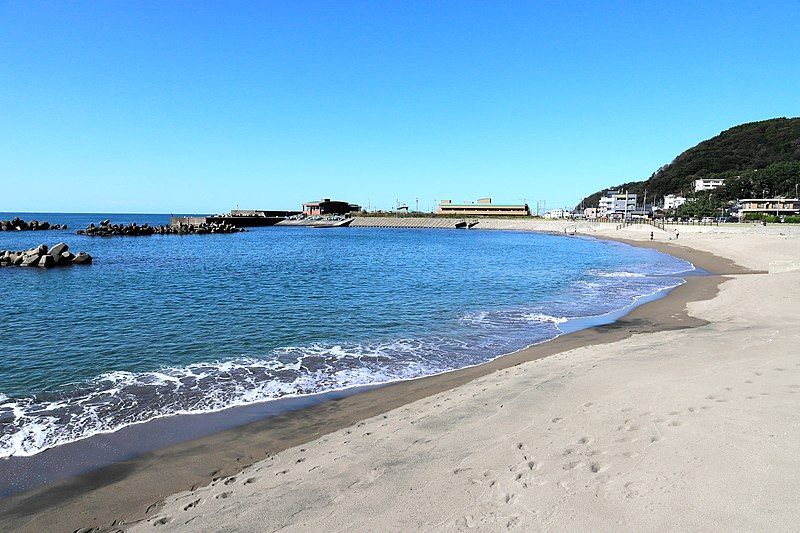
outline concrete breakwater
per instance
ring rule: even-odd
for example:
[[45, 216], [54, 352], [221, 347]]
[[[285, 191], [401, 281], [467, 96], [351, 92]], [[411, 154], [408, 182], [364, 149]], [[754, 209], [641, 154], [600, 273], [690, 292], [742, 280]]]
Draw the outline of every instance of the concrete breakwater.
[[127, 224], [113, 224], [107, 219], [102, 221], [98, 225], [90, 224], [83, 230], [77, 230], [77, 234], [95, 237], [130, 236], [174, 235], [222, 234], [244, 232], [245, 228], [239, 228], [231, 224], [214, 222], [201, 222], [197, 224], [164, 225], [152, 226], [146, 223], [140, 225], [134, 222]]
[[355, 217], [349, 227], [392, 228], [470, 229], [533, 231], [539, 231], [561, 233], [591, 233], [598, 226], [603, 225], [598, 223], [591, 224], [584, 221], [560, 220], [549, 220], [538, 218], [467, 218], [417, 217]]
[[46, 268], [60, 266], [66, 266], [74, 264], [90, 264], [92, 261], [92, 256], [82, 251], [76, 255], [71, 253], [67, 244], [61, 242], [49, 248], [44, 244], [28, 250], [18, 251], [0, 250], [0, 266], [10, 266], [31, 267], [36, 266]]
[[57, 224], [52, 224], [46, 221], [42, 221], [32, 220], [27, 222], [17, 216], [10, 220], [0, 220], [0, 231], [26, 231], [59, 230], [68, 229], [67, 225]]

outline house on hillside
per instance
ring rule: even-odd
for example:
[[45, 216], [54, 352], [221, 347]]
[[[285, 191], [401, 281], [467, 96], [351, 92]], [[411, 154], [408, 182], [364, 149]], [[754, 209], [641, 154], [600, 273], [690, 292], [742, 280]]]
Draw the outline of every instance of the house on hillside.
[[687, 200], [685, 197], [672, 194], [664, 195], [664, 200], [663, 207], [665, 210], [676, 209], [681, 206], [685, 204]]
[[694, 188], [695, 192], [706, 191], [713, 190], [723, 186], [725, 183], [725, 179], [720, 179], [702, 178], [694, 180]]

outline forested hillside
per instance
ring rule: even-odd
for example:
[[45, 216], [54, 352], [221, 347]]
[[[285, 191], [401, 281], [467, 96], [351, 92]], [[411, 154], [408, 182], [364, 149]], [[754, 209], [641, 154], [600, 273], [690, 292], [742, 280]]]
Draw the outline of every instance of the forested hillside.
[[[642, 195], [646, 189], [649, 198], [660, 198], [669, 193], [689, 195], [693, 193], [693, 181], [699, 178], [727, 178], [726, 186], [714, 192], [720, 200], [731, 200], [751, 196], [794, 196], [795, 186], [800, 180], [800, 118], [778, 118], [744, 124], [731, 128], [710, 139], [706, 140], [678, 155], [675, 160], [659, 169], [646, 180], [621, 184], [610, 184]], [[602, 191], [598, 191], [583, 200], [585, 206], [595, 206]]]

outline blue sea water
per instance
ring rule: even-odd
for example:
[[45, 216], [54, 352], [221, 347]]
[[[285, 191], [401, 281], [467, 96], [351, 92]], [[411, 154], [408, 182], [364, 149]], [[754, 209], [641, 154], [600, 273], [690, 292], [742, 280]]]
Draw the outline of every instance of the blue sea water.
[[0, 329], [0, 457], [30, 455], [51, 447], [161, 416], [212, 411], [255, 402], [425, 376], [485, 362], [503, 354], [556, 337], [568, 319], [601, 315], [632, 305], [638, 298], [681, 284], [680, 274], [693, 269], [689, 263], [649, 250], [601, 240], [522, 232], [340, 228], [254, 228], [245, 234], [96, 238], [74, 235], [75, 230], [108, 217], [115, 223], [166, 223], [169, 215], [21, 214], [22, 218], [69, 224], [69, 231], [0, 232], [0, 250], [29, 248], [41, 243], [67, 242], [72, 250], [92, 253], [95, 264], [55, 269], [0, 268], [0, 284], [5, 303]]

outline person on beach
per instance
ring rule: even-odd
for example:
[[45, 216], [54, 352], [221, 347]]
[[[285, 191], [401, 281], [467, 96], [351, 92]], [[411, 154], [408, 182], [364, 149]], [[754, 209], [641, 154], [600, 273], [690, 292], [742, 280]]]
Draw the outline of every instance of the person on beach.
[[654, 238], [654, 232], [651, 231], [650, 238], [651, 242]]
[[676, 235], [675, 233], [676, 239], [677, 240], [679, 236], [679, 233], [676, 229]]

